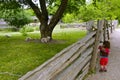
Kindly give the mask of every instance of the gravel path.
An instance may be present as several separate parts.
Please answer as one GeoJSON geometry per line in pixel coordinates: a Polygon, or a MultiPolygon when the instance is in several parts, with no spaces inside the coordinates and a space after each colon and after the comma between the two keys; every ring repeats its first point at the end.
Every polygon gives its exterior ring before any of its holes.
{"type": "Polygon", "coordinates": [[[94,74],[88,77],[86,80],[120,80],[120,29],[116,29],[111,35],[110,41],[111,43],[111,52],[109,56],[109,61],[107,70],[109,71],[105,72],[100,73],[98,69],[97,70],[96,74],[94,74]]]}

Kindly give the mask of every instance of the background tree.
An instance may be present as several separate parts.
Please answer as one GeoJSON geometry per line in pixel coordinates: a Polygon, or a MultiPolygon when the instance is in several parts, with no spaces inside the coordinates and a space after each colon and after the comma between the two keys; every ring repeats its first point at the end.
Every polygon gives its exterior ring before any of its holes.
{"type": "Polygon", "coordinates": [[[9,17],[5,17],[4,19],[7,23],[8,21],[8,24],[14,27],[14,29],[18,31],[20,28],[27,24],[31,22],[32,20],[30,16],[24,12],[24,15],[23,12],[19,11],[21,12],[17,12],[10,15],[9,17]]]}
{"type": "Polygon", "coordinates": [[[21,4],[15,1],[16,0],[7,1],[9,0],[5,1],[2,1],[4,2],[0,1],[0,18],[4,19],[7,23],[13,27],[14,27],[15,30],[19,30],[19,28],[20,28],[26,24],[27,24],[31,22],[31,19],[28,13],[24,12],[26,11],[21,8],[21,4]]]}
{"type": "Polygon", "coordinates": [[[119,10],[120,4],[119,6],[120,2],[119,0],[92,0],[94,1],[90,4],[88,4],[81,6],[80,5],[79,12],[80,14],[77,15],[79,19],[82,19],[84,21],[88,21],[92,19],[92,20],[103,19],[112,20],[118,18],[118,20],[120,20],[119,18],[120,18],[119,14],[120,15],[119,13],[120,9],[119,10]]]}
{"type": "Polygon", "coordinates": [[[82,12],[79,12],[80,6],[86,5],[86,0],[69,0],[68,5],[64,13],[62,18],[62,22],[67,23],[75,22],[79,22],[78,15],[82,12]]]}

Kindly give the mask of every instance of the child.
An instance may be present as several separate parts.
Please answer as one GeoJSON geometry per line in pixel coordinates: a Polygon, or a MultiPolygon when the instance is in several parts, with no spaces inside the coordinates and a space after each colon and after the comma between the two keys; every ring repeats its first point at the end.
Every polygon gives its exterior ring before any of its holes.
{"type": "Polygon", "coordinates": [[[107,67],[108,61],[108,56],[110,52],[109,48],[110,50],[110,42],[108,41],[104,41],[102,46],[99,46],[100,52],[100,70],[98,71],[103,72],[103,71],[107,72],[106,65],[107,67]]]}

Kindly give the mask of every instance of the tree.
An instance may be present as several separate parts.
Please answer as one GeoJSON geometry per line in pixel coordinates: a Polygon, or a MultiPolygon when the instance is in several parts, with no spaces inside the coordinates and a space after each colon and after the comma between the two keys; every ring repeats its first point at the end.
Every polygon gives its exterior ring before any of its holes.
{"type": "Polygon", "coordinates": [[[98,10],[100,10],[102,15],[102,19],[116,19],[114,18],[119,17],[119,9],[120,5],[118,4],[120,4],[120,0],[94,0],[95,6],[98,10]]]}
{"type": "Polygon", "coordinates": [[[39,0],[40,4],[40,8],[33,3],[32,0],[26,0],[26,1],[30,6],[33,10],[35,14],[39,20],[41,24],[40,25],[41,40],[43,42],[50,42],[48,41],[52,40],[52,33],[54,28],[61,18],[64,12],[67,5],[68,0],[61,0],[61,4],[60,4],[58,9],[57,10],[53,16],[52,14],[52,17],[49,21],[49,17],[47,7],[47,1],[45,0],[39,0]]]}
{"type": "Polygon", "coordinates": [[[94,1],[90,4],[85,5],[81,6],[80,5],[79,12],[80,14],[77,15],[79,19],[82,19],[84,21],[88,21],[92,19],[92,20],[103,19],[112,20],[116,18],[118,18],[120,21],[120,13],[119,15],[120,8],[119,10],[120,5],[118,4],[120,4],[120,0],[91,0],[94,1]]]}
{"type": "Polygon", "coordinates": [[[24,10],[21,8],[21,4],[14,0],[8,1],[10,0],[4,1],[5,0],[1,1],[0,2],[0,10],[1,8],[0,12],[1,16],[0,14],[0,18],[4,19],[7,23],[13,27],[14,27],[15,30],[19,30],[19,28],[20,28],[26,24],[30,23],[31,21],[29,14],[26,14],[24,10]]]}
{"type": "Polygon", "coordinates": [[[25,25],[31,22],[32,20],[33,19],[29,16],[30,15],[26,13],[22,10],[19,12],[17,12],[13,13],[7,17],[4,18],[5,21],[8,22],[9,25],[13,26],[16,31],[17,31],[25,25]]]}

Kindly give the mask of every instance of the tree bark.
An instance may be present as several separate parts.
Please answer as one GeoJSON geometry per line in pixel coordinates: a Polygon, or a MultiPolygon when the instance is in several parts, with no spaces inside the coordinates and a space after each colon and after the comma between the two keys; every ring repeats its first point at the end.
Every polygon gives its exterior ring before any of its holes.
{"type": "Polygon", "coordinates": [[[51,41],[52,39],[52,34],[53,30],[48,27],[50,26],[46,25],[42,25],[41,23],[40,28],[41,40],[41,42],[46,43],[51,41]],[[47,28],[46,29],[46,27],[47,27],[47,28]]]}

